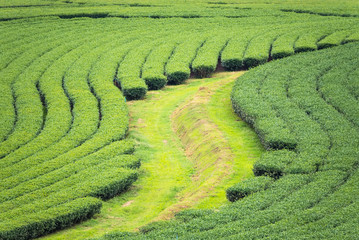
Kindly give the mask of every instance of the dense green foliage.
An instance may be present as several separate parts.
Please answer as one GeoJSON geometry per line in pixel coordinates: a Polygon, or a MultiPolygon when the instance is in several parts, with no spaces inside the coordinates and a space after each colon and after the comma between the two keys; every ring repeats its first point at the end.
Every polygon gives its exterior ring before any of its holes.
{"type": "Polygon", "coordinates": [[[196,76],[200,77],[201,78],[210,76],[210,74],[214,72],[217,66],[218,61],[218,57],[225,46],[227,42],[227,38],[225,33],[217,33],[218,34],[216,37],[207,39],[204,43],[202,47],[197,51],[197,54],[195,58],[192,63],[192,70],[196,76]]]}
{"type": "Polygon", "coordinates": [[[359,7],[357,1],[353,0],[342,0],[344,1],[328,0],[302,1],[298,0],[273,0],[269,2],[266,0],[249,0],[244,2],[236,0],[217,0],[213,1],[205,0],[174,0],[170,1],[160,0],[124,0],[120,1],[114,0],[14,0],[10,1],[6,0],[0,0],[1,15],[1,19],[5,20],[21,18],[26,18],[38,16],[61,16],[62,18],[81,17],[103,18],[106,17],[132,17],[137,16],[157,18],[182,17],[204,17],[226,16],[230,17],[259,15],[257,9],[270,9],[264,14],[269,15],[274,15],[278,12],[286,12],[300,14],[313,14],[323,16],[341,16],[346,17],[359,15],[359,7]]]}
{"type": "Polygon", "coordinates": [[[144,227],[140,233],[114,233],[101,238],[106,239],[243,239],[334,239],[342,238],[355,239],[358,235],[358,196],[359,190],[358,151],[359,147],[358,100],[351,92],[351,84],[359,82],[357,72],[359,48],[359,44],[350,44],[343,46],[318,52],[302,54],[278,61],[274,61],[250,71],[238,79],[232,93],[232,100],[235,110],[258,131],[262,131],[257,123],[266,119],[268,131],[262,134],[263,142],[268,141],[266,134],[278,134],[277,139],[288,138],[281,132],[272,132],[271,128],[276,129],[279,120],[287,130],[287,134],[295,143],[295,148],[268,151],[255,166],[256,175],[262,175],[240,183],[227,190],[227,195],[231,201],[244,197],[240,200],[216,211],[202,210],[191,210],[180,213],[174,220],[154,223],[144,227]]]}
{"type": "MultiPolygon", "coordinates": [[[[0,233],[7,239],[27,239],[69,226],[77,222],[88,218],[99,211],[101,204],[98,200],[88,202],[85,197],[91,196],[106,199],[126,190],[137,177],[136,171],[128,168],[139,168],[139,160],[130,155],[134,149],[134,144],[130,141],[123,141],[127,133],[128,125],[128,115],[125,100],[113,83],[119,60],[114,53],[117,45],[122,39],[116,40],[117,34],[103,36],[101,33],[106,26],[92,25],[82,29],[82,34],[92,29],[91,34],[79,39],[77,23],[71,24],[59,24],[57,30],[49,29],[35,38],[30,32],[27,41],[21,39],[3,44],[2,80],[1,85],[5,86],[3,98],[10,96],[11,105],[4,108],[5,112],[13,108],[13,114],[2,114],[1,119],[14,125],[3,125],[8,129],[1,132],[4,136],[1,146],[1,201],[0,233]],[[24,52],[18,52],[14,46],[18,42],[20,50],[24,44],[24,52]],[[59,34],[66,25],[67,29],[64,34],[59,34]]],[[[50,23],[45,21],[44,26],[50,23]]]]}
{"type": "Polygon", "coordinates": [[[16,219],[8,221],[1,226],[0,235],[1,239],[11,239],[22,240],[35,238],[72,225],[77,222],[79,222],[88,218],[99,212],[102,204],[100,200],[90,197],[80,198],[54,207],[42,212],[37,212],[18,216],[16,219]]]}
{"type": "MultiPolygon", "coordinates": [[[[271,5],[262,0],[241,3],[225,1],[214,2],[178,0],[170,3],[160,0],[123,1],[105,0],[62,1],[18,0],[10,1],[0,0],[0,239],[24,239],[37,237],[86,219],[99,211],[102,201],[91,198],[108,199],[126,190],[137,178],[137,169],[140,165],[139,159],[133,155],[134,143],[126,139],[129,126],[129,117],[126,101],[145,98],[147,91],[161,89],[167,84],[181,84],[192,76],[208,77],[221,65],[227,70],[250,69],[274,59],[286,57],[297,53],[342,45],[359,40],[358,6],[349,0],[342,6],[332,0],[323,10],[323,2],[281,1],[271,5]]],[[[359,95],[357,49],[354,44],[335,50],[293,58],[286,63],[274,62],[249,73],[238,82],[232,95],[234,108],[242,118],[253,126],[268,151],[254,166],[254,174],[267,176],[241,183],[228,190],[229,199],[233,201],[243,197],[243,205],[237,204],[241,216],[233,214],[233,208],[224,209],[221,214],[183,213],[177,222],[171,223],[163,231],[148,226],[148,237],[174,237],[178,234],[188,238],[226,237],[236,234],[245,237],[262,237],[273,228],[283,237],[292,234],[288,222],[270,227],[265,226],[290,216],[299,221],[307,208],[326,199],[338,187],[339,191],[356,176],[357,156],[358,99],[359,95]],[[253,216],[257,210],[264,211],[262,219],[255,221],[253,216]],[[291,192],[301,196],[309,196],[297,206],[298,200],[291,192]],[[283,214],[277,206],[294,207],[283,214]],[[263,227],[261,231],[251,233],[251,227],[263,227]],[[232,232],[222,230],[228,228],[224,222],[231,226],[232,232]],[[258,203],[250,200],[257,197],[261,198],[258,203]],[[314,195],[313,187],[320,189],[314,195]]],[[[351,221],[343,222],[343,231],[356,222],[351,221]]],[[[312,227],[300,228],[304,235],[311,229],[316,229],[314,222],[312,227]]],[[[322,228],[323,236],[332,236],[322,228]]],[[[322,210],[318,209],[320,216],[324,216],[322,210]]]]}
{"type": "Polygon", "coordinates": [[[259,191],[267,189],[272,182],[272,178],[264,176],[259,176],[261,177],[251,178],[243,181],[231,187],[226,190],[226,196],[229,201],[234,202],[242,198],[259,191]]]}
{"type": "Polygon", "coordinates": [[[168,41],[154,48],[148,56],[144,65],[142,69],[142,76],[150,90],[157,90],[163,88],[167,83],[167,78],[164,74],[164,66],[174,50],[175,44],[168,40],[168,41]]]}

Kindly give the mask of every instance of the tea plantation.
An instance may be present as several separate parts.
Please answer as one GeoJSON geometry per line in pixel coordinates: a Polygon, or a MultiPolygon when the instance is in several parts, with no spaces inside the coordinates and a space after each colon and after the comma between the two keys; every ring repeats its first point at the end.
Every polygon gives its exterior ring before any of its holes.
{"type": "Polygon", "coordinates": [[[227,190],[228,200],[236,202],[217,211],[205,210],[189,210],[179,213],[174,220],[166,222],[157,222],[142,228],[142,233],[114,233],[100,239],[277,239],[356,239],[358,235],[358,218],[359,214],[358,199],[358,161],[359,137],[357,117],[359,113],[358,96],[358,60],[359,46],[355,43],[333,49],[309,54],[303,54],[264,65],[253,70],[238,79],[232,93],[233,107],[240,116],[252,125],[269,151],[262,155],[261,159],[254,164],[254,172],[256,177],[239,183],[227,190]]]}
{"type": "Polygon", "coordinates": [[[144,226],[138,232],[117,232],[108,234],[100,239],[356,239],[359,234],[359,177],[358,173],[359,149],[359,43],[359,4],[355,1],[265,1],[261,0],[239,1],[171,1],[150,0],[128,1],[102,0],[16,0],[12,1],[0,0],[0,239],[30,239],[39,237],[89,219],[100,212],[103,202],[124,192],[139,178],[141,159],[136,153],[136,142],[129,136],[130,116],[127,105],[130,100],[146,99],[149,90],[160,90],[169,85],[185,84],[188,78],[209,78],[218,68],[229,71],[250,70],[237,80],[231,94],[233,109],[242,119],[253,127],[266,151],[253,166],[254,177],[240,182],[226,190],[228,200],[234,202],[217,209],[190,209],[177,213],[175,219],[157,222],[144,226]]]}

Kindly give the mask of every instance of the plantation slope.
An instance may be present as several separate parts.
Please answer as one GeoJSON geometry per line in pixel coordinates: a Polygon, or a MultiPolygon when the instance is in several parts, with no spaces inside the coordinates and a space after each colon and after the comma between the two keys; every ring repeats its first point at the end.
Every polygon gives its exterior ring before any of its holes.
{"type": "MultiPolygon", "coordinates": [[[[336,11],[337,3],[332,3],[322,12],[317,11],[321,1],[313,9],[309,0],[291,7],[279,4],[249,3],[211,2],[203,1],[193,4],[178,0],[162,5],[159,0],[139,0],[135,3],[106,0],[0,0],[0,239],[24,239],[35,238],[73,225],[91,217],[100,211],[103,201],[126,191],[137,178],[140,159],[158,158],[163,167],[159,176],[152,175],[148,177],[150,192],[155,195],[152,187],[165,191],[156,201],[157,206],[150,207],[141,215],[134,215],[126,229],[133,229],[155,218],[163,219],[184,207],[216,207],[225,202],[224,193],[227,183],[216,183],[233,173],[224,155],[233,160],[236,150],[229,152],[229,148],[241,150],[235,131],[227,128],[236,122],[233,117],[221,119],[226,113],[218,113],[217,108],[230,110],[229,98],[226,109],[216,103],[222,102],[216,92],[216,79],[207,80],[203,88],[209,90],[204,98],[214,97],[206,104],[195,101],[206,91],[197,91],[202,82],[194,81],[187,92],[181,92],[165,101],[142,106],[143,101],[133,104],[136,113],[158,114],[158,109],[165,109],[167,116],[160,120],[154,116],[143,124],[151,126],[147,132],[132,134],[155,148],[143,148],[134,156],[135,141],[128,141],[129,113],[126,101],[144,99],[148,91],[183,83],[192,76],[203,78],[211,76],[219,65],[230,71],[252,68],[272,60],[289,56],[301,52],[322,49],[359,41],[359,22],[353,0],[346,0],[348,5],[336,11]],[[171,139],[177,139],[172,130],[183,123],[186,135],[181,136],[183,149],[160,140],[165,136],[171,139]],[[197,143],[198,138],[220,140],[210,153],[208,144],[197,143]],[[191,127],[192,123],[212,130],[199,132],[191,127]],[[183,111],[177,110],[170,121],[167,117],[181,104],[183,111]],[[158,184],[158,179],[165,179],[169,185],[165,187],[158,184]],[[171,178],[175,169],[179,174],[178,178],[171,178]],[[175,163],[180,158],[184,159],[181,164],[175,163]],[[216,174],[210,175],[211,169],[216,170],[216,174]]],[[[258,77],[255,88],[264,99],[275,103],[254,104],[270,118],[257,118],[257,108],[243,117],[254,126],[266,148],[278,150],[284,148],[289,151],[275,151],[274,155],[265,154],[256,167],[254,174],[259,175],[264,173],[276,179],[288,173],[309,173],[331,169],[346,171],[351,168],[336,159],[342,152],[348,162],[352,161],[353,147],[347,139],[355,139],[349,125],[358,124],[358,109],[351,110],[358,98],[357,62],[352,60],[344,67],[349,74],[340,88],[335,83],[341,67],[327,66],[328,74],[309,88],[316,89],[326,102],[343,115],[344,120],[349,120],[338,130],[334,129],[338,122],[329,124],[324,117],[332,112],[314,112],[316,106],[326,105],[321,103],[308,103],[297,93],[312,94],[306,89],[290,88],[283,76],[275,82],[277,76],[266,81],[258,77]],[[282,96],[272,95],[272,86],[288,98],[292,98],[306,111],[283,119],[282,96]],[[310,115],[317,123],[305,128],[305,121],[298,129],[293,123],[293,119],[301,118],[310,115]],[[282,166],[267,171],[268,163],[280,156],[282,166]],[[343,140],[340,134],[341,145],[333,140],[341,132],[351,137],[343,140]],[[308,142],[304,140],[311,131],[318,135],[308,142]],[[341,95],[333,94],[333,88],[340,89],[341,95]],[[343,96],[352,95],[347,104],[343,96]],[[323,79],[329,79],[332,84],[327,84],[323,79]],[[294,155],[298,161],[291,161],[294,155]]],[[[248,180],[229,189],[227,197],[233,201],[249,193],[266,188],[274,181],[270,177],[248,180]]],[[[249,176],[249,166],[240,170],[233,165],[233,172],[241,172],[238,181],[249,176]]],[[[252,154],[241,152],[242,158],[234,161],[244,167],[243,161],[254,160],[252,154]]],[[[123,203],[140,211],[146,208],[129,200],[123,203]]],[[[317,78],[325,70],[310,68],[317,78]]],[[[152,197],[145,194],[144,204],[152,197]]],[[[289,73],[306,73],[300,69],[289,73]]],[[[312,79],[304,74],[303,80],[312,79]]],[[[134,212],[129,206],[125,211],[134,212]]],[[[250,90],[242,94],[256,93],[250,90]]],[[[230,85],[222,87],[229,91],[230,85]]]]}
{"type": "MultiPolygon", "coordinates": [[[[136,153],[142,160],[141,172],[138,180],[129,191],[120,196],[103,203],[102,211],[95,218],[66,230],[47,236],[42,239],[82,239],[88,237],[100,236],[112,230],[118,230],[133,231],[153,220],[167,219],[183,208],[194,207],[199,208],[218,207],[225,203],[225,188],[245,178],[253,177],[250,163],[242,163],[249,159],[253,162],[262,153],[262,148],[253,131],[234,114],[230,104],[229,94],[235,77],[242,73],[217,73],[214,78],[201,80],[190,80],[188,84],[177,86],[169,86],[160,91],[150,91],[146,99],[128,103],[131,118],[130,125],[130,136],[140,143],[136,153]],[[192,144],[199,146],[198,151],[204,154],[200,156],[187,158],[183,145],[171,126],[176,124],[173,116],[176,111],[194,102],[202,92],[202,88],[210,90],[205,96],[206,104],[198,104],[188,120],[182,121],[187,125],[194,119],[201,119],[209,123],[212,128],[216,128],[215,136],[219,140],[215,142],[211,139],[202,139],[201,134],[190,140],[192,144]],[[212,151],[204,146],[213,144],[219,147],[226,146],[229,158],[220,160],[227,163],[228,171],[223,173],[220,169],[215,169],[211,173],[194,168],[194,161],[199,165],[205,164],[208,158],[202,156],[211,156],[212,151]],[[236,145],[242,145],[243,149],[231,150],[236,145]],[[203,107],[209,110],[203,111],[198,110],[203,107]],[[212,182],[220,176],[219,182],[212,182]],[[218,119],[218,116],[225,116],[227,117],[218,119]],[[220,110],[216,109],[220,106],[220,110]]],[[[214,157],[219,157],[217,153],[214,157]]]]}
{"type": "Polygon", "coordinates": [[[358,227],[359,205],[359,126],[358,119],[359,107],[358,100],[348,88],[348,83],[356,85],[359,78],[357,68],[358,64],[359,44],[349,44],[311,53],[300,54],[281,60],[271,62],[250,71],[236,81],[231,95],[231,99],[234,109],[242,118],[253,126],[267,150],[253,166],[253,171],[256,177],[240,182],[227,190],[227,197],[234,204],[228,204],[219,209],[209,210],[192,209],[178,213],[174,219],[150,224],[142,228],[139,233],[119,232],[110,234],[100,239],[234,239],[357,239],[359,231],[358,227]]]}

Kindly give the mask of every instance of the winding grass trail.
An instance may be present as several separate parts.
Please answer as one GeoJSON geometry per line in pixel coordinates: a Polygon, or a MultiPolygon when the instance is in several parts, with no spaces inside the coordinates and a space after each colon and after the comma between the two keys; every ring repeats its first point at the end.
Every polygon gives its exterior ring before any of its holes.
{"type": "Polygon", "coordinates": [[[229,96],[235,79],[244,72],[223,72],[215,74],[212,78],[204,79],[191,79],[185,85],[169,86],[160,91],[151,91],[144,100],[128,102],[131,117],[130,124],[130,137],[134,138],[138,144],[137,154],[142,160],[141,173],[138,181],[125,193],[104,203],[102,210],[95,218],[70,228],[45,237],[42,239],[83,239],[91,237],[97,237],[114,230],[133,231],[152,221],[171,218],[177,212],[186,208],[217,208],[225,204],[229,204],[225,197],[225,189],[237,182],[253,176],[252,165],[264,150],[253,130],[233,113],[229,96]]]}

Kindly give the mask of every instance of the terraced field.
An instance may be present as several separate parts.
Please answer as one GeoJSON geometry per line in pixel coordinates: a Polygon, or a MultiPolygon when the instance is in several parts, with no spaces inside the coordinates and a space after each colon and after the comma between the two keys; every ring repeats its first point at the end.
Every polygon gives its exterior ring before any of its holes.
{"type": "Polygon", "coordinates": [[[147,91],[185,83],[189,77],[208,78],[219,68],[232,71],[254,68],[238,80],[232,93],[232,105],[241,118],[253,126],[267,152],[255,164],[253,170],[256,177],[242,182],[228,189],[227,196],[230,201],[242,200],[223,208],[220,212],[197,210],[180,213],[175,220],[146,226],[141,233],[117,233],[105,238],[166,239],[180,236],[185,239],[234,238],[289,238],[329,239],[335,236],[356,236],[358,230],[355,226],[358,216],[356,175],[358,163],[358,46],[359,34],[358,5],[349,0],[339,7],[334,1],[323,10],[320,3],[287,2],[279,6],[277,1],[271,6],[262,1],[242,3],[228,2],[175,2],[170,4],[159,1],[131,3],[107,0],[63,1],[18,0],[10,2],[0,1],[0,194],[0,239],[25,239],[36,238],[85,220],[100,212],[103,201],[123,193],[137,180],[141,159],[134,153],[136,143],[128,137],[129,123],[128,100],[146,99],[147,91]],[[279,61],[267,62],[284,57],[289,57],[279,61]]]}

